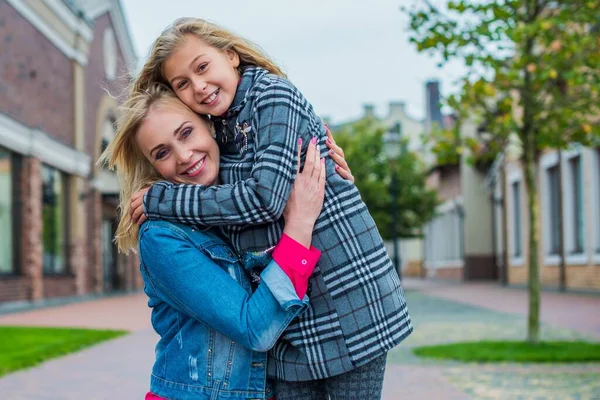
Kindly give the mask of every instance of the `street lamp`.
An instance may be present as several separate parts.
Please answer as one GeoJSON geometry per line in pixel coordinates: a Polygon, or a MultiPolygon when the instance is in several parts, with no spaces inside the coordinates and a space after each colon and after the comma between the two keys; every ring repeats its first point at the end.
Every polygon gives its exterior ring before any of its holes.
{"type": "Polygon", "coordinates": [[[391,183],[390,190],[392,198],[391,208],[392,216],[392,221],[391,226],[393,245],[393,262],[398,274],[402,279],[401,262],[398,243],[397,223],[398,219],[398,211],[396,206],[398,194],[397,187],[396,162],[402,150],[401,141],[401,125],[397,124],[396,126],[385,134],[383,139],[385,155],[390,164],[391,174],[391,183]]]}

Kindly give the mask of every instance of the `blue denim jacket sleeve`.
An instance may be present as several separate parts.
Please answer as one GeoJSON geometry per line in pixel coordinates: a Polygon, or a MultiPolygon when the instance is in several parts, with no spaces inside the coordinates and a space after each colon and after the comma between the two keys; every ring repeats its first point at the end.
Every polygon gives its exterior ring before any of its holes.
{"type": "Polygon", "coordinates": [[[273,260],[261,274],[261,282],[254,293],[250,294],[221,266],[217,264],[180,231],[163,226],[141,227],[139,244],[141,267],[145,269],[152,288],[167,304],[229,337],[242,345],[255,351],[266,351],[270,349],[290,322],[307,307],[307,296],[300,302],[290,280],[273,260]]]}

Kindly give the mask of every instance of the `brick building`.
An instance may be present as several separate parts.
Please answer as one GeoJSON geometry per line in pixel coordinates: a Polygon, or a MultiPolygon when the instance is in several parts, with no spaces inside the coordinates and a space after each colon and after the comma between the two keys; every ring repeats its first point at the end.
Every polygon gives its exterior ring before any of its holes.
{"type": "MultiPolygon", "coordinates": [[[[561,151],[551,150],[544,152],[537,163],[537,193],[540,209],[538,229],[540,233],[539,251],[540,279],[543,287],[557,288],[561,286],[568,290],[600,291],[600,149],[573,144],[569,149],[561,151]]],[[[488,180],[494,195],[495,248],[504,281],[509,284],[524,285],[528,282],[529,236],[529,212],[524,181],[525,176],[520,158],[521,148],[516,148],[512,151],[507,151],[496,163],[496,167],[489,172],[488,180]]]]}
{"type": "Polygon", "coordinates": [[[140,288],[142,284],[134,256],[118,255],[112,240],[115,225],[118,184],[115,176],[95,163],[103,147],[113,136],[117,102],[112,94],[121,93],[127,80],[127,73],[136,67],[137,60],[119,0],[0,0],[0,302],[33,301],[140,288]]]}

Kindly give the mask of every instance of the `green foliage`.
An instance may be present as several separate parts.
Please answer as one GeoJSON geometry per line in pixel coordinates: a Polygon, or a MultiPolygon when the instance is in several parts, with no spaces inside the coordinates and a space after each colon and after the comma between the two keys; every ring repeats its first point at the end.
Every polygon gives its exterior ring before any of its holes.
{"type": "Polygon", "coordinates": [[[462,59],[469,70],[462,79],[462,89],[459,95],[448,102],[461,118],[478,116],[488,136],[479,140],[481,148],[496,154],[507,144],[509,135],[517,134],[523,143],[533,139],[537,150],[564,147],[573,142],[589,145],[600,133],[600,125],[595,122],[600,114],[600,39],[597,28],[600,21],[600,2],[591,0],[563,0],[559,2],[541,0],[463,1],[449,1],[445,10],[427,1],[416,1],[410,9],[404,8],[410,19],[410,40],[419,50],[441,56],[442,64],[453,59],[462,59]]]}
{"type": "MultiPolygon", "coordinates": [[[[383,151],[383,137],[385,130],[375,119],[363,119],[334,133],[336,142],[343,148],[347,162],[350,166],[360,193],[376,223],[380,232],[385,239],[391,239],[392,206],[391,183],[392,172],[390,161],[385,158],[383,151]]],[[[414,237],[418,235],[422,226],[434,217],[437,200],[435,192],[428,190],[425,186],[426,175],[424,167],[417,155],[404,150],[395,163],[397,182],[397,200],[396,205],[398,212],[397,228],[399,237],[414,237]]]]}
{"type": "Polygon", "coordinates": [[[469,342],[420,347],[413,350],[416,355],[429,358],[456,360],[466,362],[523,362],[546,363],[585,362],[595,362],[600,361],[600,343],[592,343],[579,341],[551,342],[541,342],[537,344],[532,344],[524,342],[504,341],[500,342],[482,341],[480,342],[469,342]]]}
{"type": "Polygon", "coordinates": [[[49,328],[15,327],[5,326],[0,328],[0,376],[4,375],[13,371],[34,366],[49,359],[75,352],[100,342],[118,337],[128,333],[124,331],[57,328],[49,328]]]}
{"type": "Polygon", "coordinates": [[[565,147],[574,142],[586,145],[596,144],[600,135],[600,126],[597,122],[600,115],[600,3],[596,0],[458,0],[448,2],[446,8],[439,7],[430,0],[416,0],[411,8],[402,8],[409,16],[410,41],[421,51],[437,54],[441,59],[441,65],[453,59],[463,60],[468,70],[462,80],[462,89],[458,96],[449,100],[460,120],[470,119],[480,124],[482,134],[468,141],[459,139],[466,146],[474,149],[473,157],[493,157],[506,146],[513,135],[517,136],[521,145],[529,214],[529,301],[528,340],[533,343],[539,341],[539,263],[538,259],[539,237],[539,203],[537,197],[536,169],[538,156],[544,149],[565,147]]]}

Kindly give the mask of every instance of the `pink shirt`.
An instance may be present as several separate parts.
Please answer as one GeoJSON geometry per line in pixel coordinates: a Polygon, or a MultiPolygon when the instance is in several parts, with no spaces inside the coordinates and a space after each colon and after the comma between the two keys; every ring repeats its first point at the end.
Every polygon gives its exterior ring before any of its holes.
{"type": "Polygon", "coordinates": [[[284,233],[273,252],[273,260],[277,263],[290,279],[294,287],[299,298],[302,299],[306,293],[308,286],[308,279],[312,274],[321,254],[319,250],[312,246],[308,249],[284,233]]]}

